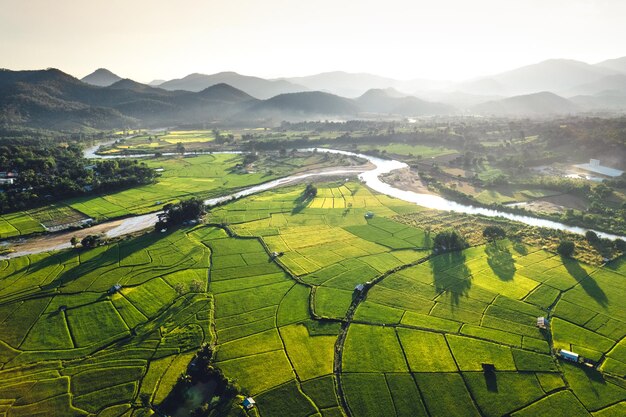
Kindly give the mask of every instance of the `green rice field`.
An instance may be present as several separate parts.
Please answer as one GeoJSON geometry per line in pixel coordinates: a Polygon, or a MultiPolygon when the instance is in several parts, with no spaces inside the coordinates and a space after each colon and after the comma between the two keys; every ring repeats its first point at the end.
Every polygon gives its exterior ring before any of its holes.
{"type": "MultiPolygon", "coordinates": [[[[430,232],[401,222],[398,216],[421,210],[416,206],[375,193],[357,182],[317,183],[317,195],[302,205],[303,184],[254,195],[210,210],[205,225],[120,240],[91,250],[76,249],[0,261],[0,416],[150,416],[162,404],[203,343],[214,345],[213,364],[257,402],[254,409],[244,410],[239,401],[217,415],[269,417],[300,416],[484,416],[623,416],[626,405],[626,264],[619,259],[602,267],[592,266],[534,247],[504,240],[473,246],[461,252],[433,254],[430,232]],[[570,363],[556,356],[555,349],[569,349],[592,361],[592,366],[570,363]],[[536,328],[537,317],[547,317],[550,326],[545,330],[536,328]],[[108,289],[119,283],[122,289],[111,294],[108,289]],[[485,363],[494,368],[484,373],[485,363]]],[[[217,175],[232,157],[212,156],[215,164],[204,164],[200,158],[150,162],[166,166],[163,177],[174,197],[177,184],[188,183],[187,191],[203,189],[199,177],[215,183],[214,193],[245,182],[217,175]]],[[[121,193],[107,202],[75,201],[70,206],[84,214],[108,211],[106,204],[117,202],[122,209],[142,212],[156,196],[140,186],[133,206],[131,193],[121,193]]]]}
{"type": "MultiPolygon", "coordinates": [[[[98,195],[92,195],[76,198],[26,211],[0,215],[0,239],[58,230],[68,226],[79,225],[81,221],[91,218],[97,221],[104,221],[120,217],[147,213],[161,210],[164,205],[192,197],[209,198],[231,193],[239,189],[265,182],[303,170],[346,163],[338,157],[327,158],[323,155],[299,154],[286,157],[271,156],[260,160],[246,169],[241,168],[243,156],[232,154],[214,154],[183,157],[169,157],[153,158],[142,160],[150,167],[160,171],[161,175],[154,184],[98,195]]],[[[200,135],[202,131],[184,134],[200,135]]],[[[171,132],[171,136],[177,134],[182,132],[171,132]]]]}

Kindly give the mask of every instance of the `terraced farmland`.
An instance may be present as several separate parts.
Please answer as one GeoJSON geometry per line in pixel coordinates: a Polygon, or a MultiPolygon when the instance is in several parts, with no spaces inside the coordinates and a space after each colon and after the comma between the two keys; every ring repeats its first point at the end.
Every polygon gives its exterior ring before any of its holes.
{"type": "Polygon", "coordinates": [[[373,193],[358,183],[319,184],[316,198],[301,204],[302,185],[256,195],[214,209],[203,226],[119,241],[99,248],[29,256],[0,263],[0,415],[71,415],[142,416],[154,413],[146,404],[161,405],[202,342],[214,343],[214,364],[258,404],[247,412],[236,403],[224,415],[273,416],[609,416],[622,414],[626,403],[626,303],[626,263],[619,261],[600,268],[560,257],[548,251],[503,240],[454,253],[432,254],[430,232],[395,221],[396,216],[420,209],[373,193]],[[597,363],[597,369],[563,362],[554,355],[553,348],[570,349],[597,363]],[[549,331],[534,326],[539,315],[550,319],[549,331]],[[107,291],[118,282],[123,288],[110,295],[107,291]],[[483,363],[495,366],[493,371],[483,372],[483,363]]]}

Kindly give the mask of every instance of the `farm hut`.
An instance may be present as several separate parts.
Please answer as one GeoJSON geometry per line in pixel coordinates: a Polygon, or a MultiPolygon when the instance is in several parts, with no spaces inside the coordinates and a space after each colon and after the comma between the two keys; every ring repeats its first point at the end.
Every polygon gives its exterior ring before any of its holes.
{"type": "Polygon", "coordinates": [[[481,363],[482,368],[484,373],[487,374],[495,373],[496,367],[495,369],[495,365],[491,363],[481,363]]]}
{"type": "Polygon", "coordinates": [[[122,285],[118,283],[114,285],[108,290],[109,295],[110,294],[113,294],[117,292],[122,289],[122,285]]]}
{"type": "Polygon", "coordinates": [[[365,215],[364,217],[367,219],[370,219],[374,217],[374,213],[370,211],[368,211],[365,215]]]}
{"type": "Polygon", "coordinates": [[[564,359],[573,362],[578,363],[579,361],[579,354],[567,350],[561,349],[558,351],[558,355],[564,359]]]}
{"type": "Polygon", "coordinates": [[[354,290],[358,292],[360,292],[364,290],[365,286],[363,284],[360,284],[356,285],[354,290]]]}
{"type": "Polygon", "coordinates": [[[255,405],[256,404],[254,399],[252,397],[248,397],[243,400],[242,404],[245,409],[252,409],[255,405]]]}
{"type": "Polygon", "coordinates": [[[536,326],[541,329],[546,329],[547,327],[548,322],[545,317],[538,317],[537,320],[536,326]]]}

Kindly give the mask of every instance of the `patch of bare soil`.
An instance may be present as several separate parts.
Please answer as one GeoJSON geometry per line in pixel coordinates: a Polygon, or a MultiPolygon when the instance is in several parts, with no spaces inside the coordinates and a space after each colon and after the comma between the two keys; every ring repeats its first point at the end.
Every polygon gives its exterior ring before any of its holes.
{"type": "Polygon", "coordinates": [[[10,247],[14,251],[6,255],[11,258],[14,257],[63,249],[71,247],[70,241],[72,237],[76,236],[80,240],[88,235],[104,234],[110,230],[121,225],[125,219],[120,219],[95,225],[95,226],[83,229],[45,235],[31,238],[19,239],[12,241],[10,247]]]}
{"type": "Polygon", "coordinates": [[[465,170],[461,168],[451,167],[441,167],[442,171],[450,175],[465,178],[473,176],[473,172],[465,170]]]}
{"type": "Polygon", "coordinates": [[[405,169],[396,170],[386,175],[381,177],[381,180],[388,184],[400,189],[426,194],[436,194],[428,189],[427,185],[422,181],[417,172],[412,170],[409,168],[403,168],[405,169]]]}
{"type": "Polygon", "coordinates": [[[583,211],[588,208],[587,203],[584,199],[570,194],[564,194],[560,195],[545,197],[537,201],[543,201],[564,207],[583,211]]]}
{"type": "Polygon", "coordinates": [[[536,200],[524,204],[522,207],[528,210],[538,213],[549,213],[547,214],[556,213],[563,213],[566,209],[566,207],[547,201],[540,200],[536,200]]]}
{"type": "Polygon", "coordinates": [[[466,194],[471,195],[476,195],[485,190],[474,186],[467,182],[463,181],[454,181],[450,182],[445,183],[448,187],[453,188],[466,194]]]}

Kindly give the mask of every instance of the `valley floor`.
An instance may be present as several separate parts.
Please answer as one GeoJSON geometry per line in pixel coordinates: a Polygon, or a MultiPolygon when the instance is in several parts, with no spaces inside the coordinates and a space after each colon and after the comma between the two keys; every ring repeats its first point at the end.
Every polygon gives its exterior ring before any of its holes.
{"type": "MultiPolygon", "coordinates": [[[[424,226],[430,214],[417,206],[374,193],[361,184],[344,181],[319,185],[314,199],[302,200],[303,185],[291,186],[244,198],[212,210],[205,225],[125,239],[90,250],[76,249],[25,256],[0,262],[0,416],[52,415],[144,416],[154,414],[149,405],[162,404],[203,343],[215,346],[214,363],[258,404],[247,412],[235,401],[221,414],[237,416],[522,416],[623,416],[626,399],[626,308],[624,304],[626,264],[620,259],[601,267],[563,258],[537,246],[506,240],[490,243],[476,242],[465,251],[433,255],[431,227],[424,226]],[[597,364],[592,368],[567,363],[553,354],[560,348],[574,351],[597,364]],[[536,328],[537,316],[549,319],[548,331],[536,328]],[[484,373],[483,364],[493,364],[495,371],[484,373]]],[[[459,217],[441,215],[431,220],[454,227],[459,217]]]]}

